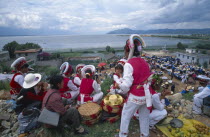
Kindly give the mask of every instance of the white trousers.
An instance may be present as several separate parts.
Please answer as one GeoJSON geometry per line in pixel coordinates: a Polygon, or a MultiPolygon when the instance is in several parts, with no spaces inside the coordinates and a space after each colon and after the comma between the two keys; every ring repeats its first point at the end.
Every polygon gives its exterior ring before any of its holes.
{"type": "Polygon", "coordinates": [[[150,113],[146,106],[146,104],[140,105],[136,104],[132,102],[126,102],[123,107],[121,121],[120,127],[120,131],[119,136],[122,137],[127,137],[128,135],[128,129],[130,122],[131,119],[136,111],[139,110],[139,123],[140,127],[141,137],[145,137],[149,136],[149,115],[150,113]]]}
{"type": "Polygon", "coordinates": [[[149,117],[150,121],[149,122],[149,126],[153,127],[153,126],[159,122],[161,120],[167,116],[167,112],[164,108],[163,110],[154,109],[153,108],[152,113],[150,113],[149,117]]]}
{"type": "Polygon", "coordinates": [[[201,109],[203,105],[203,98],[201,98],[194,96],[193,103],[193,110],[195,114],[202,114],[202,109],[201,109]]]}
{"type": "MultiPolygon", "coordinates": [[[[94,98],[93,99],[92,101],[98,103],[100,102],[103,96],[103,92],[98,92],[100,93],[96,93],[90,96],[94,98]]],[[[86,102],[81,103],[83,102],[81,101],[77,101],[77,104],[80,105],[84,103],[86,102]]],[[[82,101],[82,96],[81,99],[82,101]]]]}

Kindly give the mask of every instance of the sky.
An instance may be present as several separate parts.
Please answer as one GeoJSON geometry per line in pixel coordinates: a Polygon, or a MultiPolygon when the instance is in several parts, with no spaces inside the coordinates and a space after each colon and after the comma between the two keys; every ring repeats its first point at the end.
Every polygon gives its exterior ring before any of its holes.
{"type": "Polygon", "coordinates": [[[64,32],[70,34],[104,34],[110,31],[119,29],[128,28],[136,30],[163,29],[167,28],[172,29],[185,29],[210,28],[210,0],[0,0],[0,32],[1,34],[1,29],[9,33],[13,30],[18,33],[24,30],[28,32],[36,31],[39,32],[60,33],[64,32]]]}

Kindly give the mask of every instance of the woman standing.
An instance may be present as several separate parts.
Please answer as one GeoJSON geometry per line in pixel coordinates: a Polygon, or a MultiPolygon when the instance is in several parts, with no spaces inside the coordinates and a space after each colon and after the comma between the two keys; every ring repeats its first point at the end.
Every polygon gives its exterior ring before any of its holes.
{"type": "Polygon", "coordinates": [[[149,66],[145,60],[140,57],[140,53],[145,44],[142,38],[138,35],[131,35],[129,40],[126,41],[126,46],[125,44],[124,50],[126,58],[128,58],[128,62],[124,65],[124,72],[123,79],[122,83],[121,83],[116,86],[122,90],[122,91],[127,92],[129,94],[126,102],[123,107],[121,121],[119,137],[127,137],[128,135],[128,129],[130,121],[134,114],[138,109],[139,113],[139,118],[141,137],[145,137],[149,136],[149,116],[152,105],[150,89],[151,89],[150,82],[149,81],[151,74],[149,67],[149,66]]]}

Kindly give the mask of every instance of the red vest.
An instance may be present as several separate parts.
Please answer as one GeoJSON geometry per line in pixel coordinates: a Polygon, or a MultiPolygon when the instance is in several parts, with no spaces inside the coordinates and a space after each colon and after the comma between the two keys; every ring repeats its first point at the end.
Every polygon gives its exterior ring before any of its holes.
{"type": "MultiPolygon", "coordinates": [[[[92,87],[94,80],[93,79],[83,78],[81,82],[80,89],[80,94],[85,94],[84,101],[84,102],[91,101],[94,99],[91,97],[90,96],[94,90],[93,85],[92,87]]],[[[80,95],[79,94],[78,99],[80,102],[81,100],[80,95]]]]}
{"type": "MultiPolygon", "coordinates": [[[[114,81],[113,84],[113,89],[116,89],[115,85],[116,83],[116,81],[114,81]]],[[[119,75],[115,73],[114,75],[115,75],[119,78],[121,77],[119,75]]]]}
{"type": "Polygon", "coordinates": [[[20,73],[15,73],[10,83],[10,88],[11,86],[10,92],[11,96],[13,94],[18,94],[22,88],[22,86],[20,85],[18,85],[20,84],[15,81],[14,80],[17,75],[23,75],[20,73]]]}
{"type": "MultiPolygon", "coordinates": [[[[131,85],[129,93],[131,93],[136,96],[145,96],[144,87],[143,89],[144,81],[145,83],[147,79],[150,75],[151,74],[149,66],[145,60],[141,58],[131,58],[128,62],[133,68],[133,78],[134,78],[132,86],[131,85]],[[137,87],[139,84],[142,85],[138,90],[137,87]]],[[[153,91],[151,88],[151,86],[150,89],[151,94],[153,94],[154,89],[153,91]]]]}
{"type": "Polygon", "coordinates": [[[70,90],[69,86],[68,88],[68,83],[70,79],[65,77],[64,76],[63,83],[64,81],[63,88],[59,90],[62,94],[63,93],[70,90]]]}

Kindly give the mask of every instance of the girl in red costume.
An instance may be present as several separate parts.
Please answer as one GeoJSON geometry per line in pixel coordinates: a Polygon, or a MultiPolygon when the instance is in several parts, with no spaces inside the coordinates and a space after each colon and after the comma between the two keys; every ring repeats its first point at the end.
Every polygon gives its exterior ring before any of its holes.
{"type": "Polygon", "coordinates": [[[23,86],[24,78],[27,72],[28,72],[28,68],[29,66],[26,62],[26,61],[25,57],[21,57],[17,59],[11,64],[11,68],[15,68],[15,72],[16,72],[13,77],[10,83],[10,87],[11,87],[10,91],[11,97],[12,99],[16,99],[18,94],[19,94],[19,93],[23,86]]]}
{"type": "Polygon", "coordinates": [[[75,85],[73,83],[71,79],[70,78],[73,72],[73,70],[71,64],[70,66],[68,62],[64,62],[61,66],[60,68],[62,75],[65,78],[63,79],[64,83],[63,88],[60,89],[61,97],[65,99],[66,99],[65,105],[66,104],[71,104],[76,97],[78,96],[79,92],[79,88],[75,85]]]}
{"type": "Polygon", "coordinates": [[[95,72],[95,67],[92,65],[87,65],[83,67],[81,71],[82,72],[82,76],[86,77],[82,79],[80,87],[80,93],[78,99],[78,104],[82,104],[89,101],[94,102],[100,102],[100,100],[101,100],[103,96],[103,92],[101,90],[100,84],[98,84],[94,79],[93,81],[93,76],[95,72]]]}
{"type": "Polygon", "coordinates": [[[73,83],[78,87],[80,87],[82,77],[81,74],[81,69],[86,65],[84,64],[78,64],[76,67],[76,76],[74,78],[73,83]]]}
{"type": "Polygon", "coordinates": [[[148,137],[149,135],[149,117],[150,111],[152,108],[152,102],[151,95],[155,93],[154,90],[151,90],[151,84],[150,80],[151,78],[151,74],[149,66],[145,60],[140,57],[140,53],[145,44],[142,38],[138,35],[131,35],[129,41],[128,39],[124,48],[126,58],[128,58],[128,61],[124,66],[123,82],[115,86],[119,88],[123,91],[128,93],[128,97],[126,102],[124,104],[122,112],[121,123],[120,128],[120,132],[118,136],[123,137],[127,137],[128,135],[128,129],[130,122],[131,119],[136,111],[139,110],[139,121],[140,127],[141,137],[148,137]]]}

